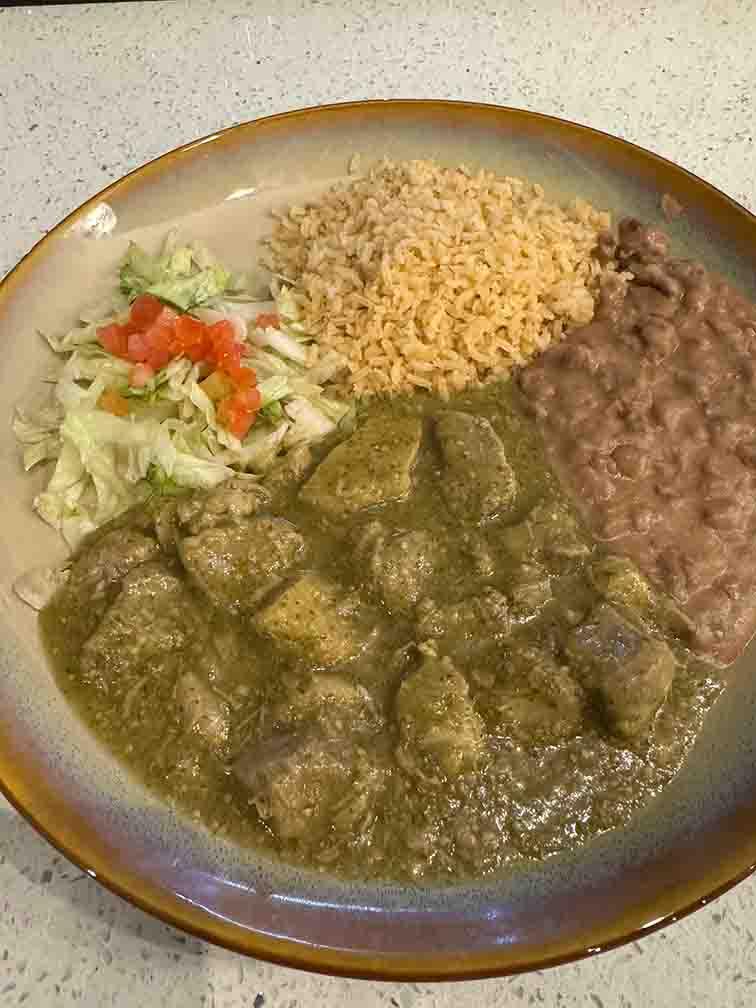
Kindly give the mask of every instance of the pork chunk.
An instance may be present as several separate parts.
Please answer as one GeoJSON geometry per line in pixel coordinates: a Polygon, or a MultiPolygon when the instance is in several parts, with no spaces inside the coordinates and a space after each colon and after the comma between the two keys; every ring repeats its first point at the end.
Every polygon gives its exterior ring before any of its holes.
{"type": "Polygon", "coordinates": [[[215,604],[239,610],[254,609],[268,593],[281,584],[285,575],[304,554],[304,539],[293,525],[283,518],[260,518],[207,528],[195,535],[182,539],[179,544],[179,555],[189,575],[200,590],[215,604]]]}
{"type": "Polygon", "coordinates": [[[536,563],[523,563],[517,567],[513,573],[509,589],[512,612],[515,618],[521,622],[528,622],[537,616],[540,612],[552,599],[551,577],[541,565],[536,563]]]}
{"type": "Polygon", "coordinates": [[[565,502],[557,500],[545,500],[536,505],[528,516],[527,521],[532,530],[534,543],[542,552],[547,560],[552,562],[577,560],[588,555],[590,548],[575,516],[565,502]]]}
{"type": "Polygon", "coordinates": [[[73,650],[78,650],[96,629],[106,610],[120,590],[121,582],[130,572],[160,556],[160,547],[156,540],[138,528],[118,527],[98,534],[74,557],[69,576],[52,602],[63,614],[68,608],[76,613],[77,618],[72,621],[70,644],[73,650]]]}
{"type": "Polygon", "coordinates": [[[234,774],[249,791],[258,812],[280,838],[310,849],[315,848],[328,837],[347,842],[368,830],[374,816],[373,811],[385,782],[385,772],[362,746],[348,740],[323,737],[317,734],[291,733],[249,747],[234,764],[234,774]]]}
{"type": "Polygon", "coordinates": [[[575,629],[568,639],[568,651],[578,671],[597,692],[610,727],[619,737],[629,742],[641,742],[648,735],[655,715],[665,700],[674,678],[676,663],[674,655],[666,644],[648,637],[625,619],[609,605],[601,604],[594,609],[587,621],[575,629]]]}
{"type": "Polygon", "coordinates": [[[623,557],[610,555],[603,557],[591,566],[589,573],[591,581],[596,590],[611,604],[637,611],[646,614],[652,606],[653,598],[649,584],[632,563],[623,557]]]}
{"type": "Polygon", "coordinates": [[[380,522],[375,521],[370,523],[361,533],[355,556],[363,580],[383,601],[390,612],[402,615],[410,615],[419,601],[428,594],[437,571],[445,559],[444,547],[429,532],[417,530],[392,534],[384,529],[380,522]]]}
{"type": "Polygon", "coordinates": [[[351,734],[362,734],[375,729],[380,722],[376,707],[370,694],[363,686],[336,675],[324,672],[316,672],[297,679],[289,685],[284,697],[276,704],[271,713],[271,719],[287,733],[305,726],[316,726],[321,734],[330,737],[346,737],[351,734]]]}
{"type": "Polygon", "coordinates": [[[672,634],[689,646],[695,638],[695,624],[672,599],[653,590],[648,582],[627,558],[608,554],[591,565],[589,573],[593,586],[611,605],[637,619],[648,620],[672,634]]]}
{"type": "Polygon", "coordinates": [[[496,733],[511,737],[524,744],[536,742],[555,742],[576,734],[580,731],[583,701],[583,692],[564,667],[558,665],[551,655],[539,648],[523,647],[508,651],[492,694],[490,727],[496,733]]]}
{"type": "Polygon", "coordinates": [[[424,646],[422,664],[401,683],[396,700],[396,713],[399,729],[399,743],[396,754],[400,764],[407,772],[425,779],[454,778],[476,767],[482,754],[484,729],[482,719],[473,707],[467,682],[448,658],[439,658],[432,648],[424,646]]]}
{"type": "Polygon", "coordinates": [[[515,474],[508,460],[504,446],[488,420],[465,412],[445,411],[436,418],[436,433],[445,469],[441,487],[448,509],[460,520],[478,523],[506,513],[513,505],[518,490],[515,474]]]}
{"type": "Polygon", "coordinates": [[[190,594],[178,578],[160,563],[154,562],[137,568],[124,579],[121,591],[107,610],[96,629],[83,645],[80,661],[83,678],[99,688],[107,690],[114,685],[118,687],[126,677],[149,669],[151,663],[164,662],[168,657],[177,663],[182,653],[188,650],[204,629],[202,618],[190,594]]]}
{"type": "Polygon", "coordinates": [[[478,595],[457,602],[439,606],[429,600],[418,606],[418,619],[415,638],[419,641],[434,639],[442,650],[452,653],[480,644],[499,640],[507,636],[511,629],[510,607],[507,598],[494,588],[486,588],[478,595]]]}
{"type": "Polygon", "coordinates": [[[422,430],[419,418],[379,414],[370,418],[346,440],[335,447],[319,466],[301,491],[300,497],[331,519],[339,519],[371,506],[406,497],[412,487],[411,473],[419,448],[422,430]]]}
{"type": "Polygon", "coordinates": [[[183,531],[191,535],[195,535],[220,523],[241,522],[257,514],[270,503],[270,494],[260,482],[248,476],[239,476],[231,479],[210,490],[196,492],[176,499],[176,517],[183,531]]]}
{"type": "Polygon", "coordinates": [[[180,675],[175,688],[175,699],[185,731],[197,737],[217,756],[222,759],[228,754],[231,724],[228,704],[219,697],[202,677],[192,670],[180,675]]]}
{"type": "Polygon", "coordinates": [[[282,647],[310,665],[329,666],[354,658],[366,645],[367,639],[355,617],[353,601],[334,584],[314,573],[305,573],[256,615],[255,624],[259,632],[271,638],[282,647]]]}
{"type": "Polygon", "coordinates": [[[300,486],[310,471],[313,465],[313,456],[312,449],[307,445],[299,445],[291,448],[283,458],[276,462],[264,476],[264,486],[273,499],[274,505],[284,503],[300,486]]]}
{"type": "Polygon", "coordinates": [[[588,555],[590,550],[579,524],[567,505],[562,501],[546,500],[536,505],[524,520],[504,528],[498,532],[497,543],[507,556],[512,559],[526,561],[536,554],[551,565],[578,560],[588,555]]]}
{"type": "Polygon", "coordinates": [[[84,583],[95,588],[102,585],[111,583],[124,577],[133,569],[157,557],[160,551],[158,541],[137,529],[125,527],[113,529],[100,536],[74,560],[68,585],[71,590],[84,583]]]}

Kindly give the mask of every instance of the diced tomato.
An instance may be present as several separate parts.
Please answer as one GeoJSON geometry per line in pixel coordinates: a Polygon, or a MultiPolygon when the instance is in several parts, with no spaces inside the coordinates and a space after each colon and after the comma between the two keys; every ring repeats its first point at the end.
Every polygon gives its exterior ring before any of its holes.
{"type": "Polygon", "coordinates": [[[148,294],[142,294],[135,299],[131,306],[129,317],[131,322],[137,327],[141,329],[146,329],[163,313],[164,305],[158,298],[148,294]]]}
{"type": "Polygon", "coordinates": [[[127,399],[123,396],[114,388],[108,388],[103,392],[99,398],[98,403],[99,408],[117,417],[126,417],[129,413],[129,404],[127,399]]]}
{"type": "Polygon", "coordinates": [[[208,328],[203,322],[188,315],[181,315],[176,319],[174,327],[175,339],[174,345],[177,354],[184,354],[196,363],[205,359],[210,348],[210,343],[208,335],[208,328]]]}
{"type": "Polygon", "coordinates": [[[241,439],[246,435],[256,418],[256,412],[247,409],[236,401],[235,395],[221,401],[218,407],[217,413],[220,424],[237,437],[241,439]]]}
{"type": "Polygon", "coordinates": [[[228,364],[232,364],[238,367],[241,361],[242,345],[239,343],[232,323],[224,321],[220,323],[216,323],[211,337],[216,348],[216,353],[228,364]]]}
{"type": "MultiPolygon", "coordinates": [[[[126,350],[120,355],[135,363],[149,363],[155,370],[164,366],[177,355],[171,345],[174,324],[177,316],[173,310],[162,305],[155,299],[151,299],[160,305],[160,310],[149,325],[138,325],[132,320],[120,327],[127,337],[126,350]]],[[[143,317],[147,317],[147,310],[141,313],[143,317]]]]}
{"type": "Polygon", "coordinates": [[[220,349],[216,349],[213,355],[216,365],[227,373],[231,373],[239,370],[241,366],[241,348],[235,345],[225,346],[220,349]]]}
{"type": "Polygon", "coordinates": [[[168,313],[164,310],[151,326],[144,333],[146,349],[145,361],[156,371],[165,366],[178,355],[175,345],[175,325],[176,319],[173,312],[168,313]]]}
{"type": "Polygon", "coordinates": [[[114,323],[102,327],[97,330],[97,337],[100,344],[109,352],[117,356],[124,358],[128,356],[128,346],[129,332],[128,327],[114,323]]]}
{"type": "Polygon", "coordinates": [[[254,370],[243,366],[228,365],[224,371],[233,381],[237,389],[249,389],[256,385],[257,379],[256,374],[254,370]]]}
{"type": "Polygon", "coordinates": [[[256,412],[261,408],[261,394],[258,387],[251,387],[247,389],[241,389],[236,393],[235,397],[238,403],[242,405],[247,409],[251,411],[256,412]]]}
{"type": "MultiPolygon", "coordinates": [[[[185,356],[196,363],[204,362],[230,381],[230,388],[219,389],[217,399],[235,399],[227,408],[229,419],[232,412],[256,412],[259,408],[259,394],[256,389],[255,371],[240,364],[244,345],[237,341],[233,323],[223,320],[210,326],[187,314],[179,315],[151,295],[141,295],[132,306],[129,319],[126,323],[105,326],[98,330],[98,339],[105,349],[135,364],[130,380],[137,387],[148,382],[155,372],[179,356],[185,356]],[[241,394],[249,392],[246,400],[241,394]]],[[[253,420],[237,417],[228,420],[235,428],[247,430],[253,420]]]]}
{"type": "Polygon", "coordinates": [[[162,346],[154,346],[149,349],[146,363],[155,371],[158,371],[174,360],[176,356],[170,347],[162,346]]]}
{"type": "Polygon", "coordinates": [[[224,372],[219,370],[215,370],[205,379],[200,383],[200,387],[213,402],[218,402],[232,395],[235,390],[234,384],[230,377],[224,372]]]}
{"type": "Polygon", "coordinates": [[[217,417],[218,421],[221,425],[232,433],[236,433],[236,429],[239,422],[239,411],[234,408],[232,395],[220,401],[217,405],[217,417]]]}
{"type": "Polygon", "coordinates": [[[146,361],[148,356],[149,346],[146,332],[137,330],[128,334],[127,339],[127,351],[125,355],[132,363],[142,363],[146,361]]]}
{"type": "Polygon", "coordinates": [[[129,382],[132,387],[137,388],[144,388],[154,376],[154,370],[149,364],[143,363],[137,363],[132,368],[129,377],[129,382]]]}
{"type": "Polygon", "coordinates": [[[276,313],[259,313],[255,319],[255,327],[263,329],[270,327],[275,328],[280,328],[280,316],[276,313]]]}
{"type": "Polygon", "coordinates": [[[261,397],[258,387],[238,390],[220,402],[217,411],[218,420],[225,428],[239,438],[243,438],[254,423],[261,404],[261,397]]]}
{"type": "Polygon", "coordinates": [[[228,372],[230,368],[240,367],[242,346],[237,342],[233,326],[230,322],[224,320],[211,325],[208,329],[208,333],[211,349],[206,359],[217,367],[228,372]]]}

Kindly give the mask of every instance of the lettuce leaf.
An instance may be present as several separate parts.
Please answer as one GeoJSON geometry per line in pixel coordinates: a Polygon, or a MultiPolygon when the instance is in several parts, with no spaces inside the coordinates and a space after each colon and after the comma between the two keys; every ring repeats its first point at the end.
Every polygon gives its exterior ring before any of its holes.
{"type": "Polygon", "coordinates": [[[285,404],[284,410],[291,423],[291,427],[287,433],[285,441],[287,447],[319,440],[329,434],[335,429],[336,425],[328,416],[303,397],[295,397],[285,404]]]}
{"type": "Polygon", "coordinates": [[[182,311],[208,304],[232,289],[232,274],[214,260],[208,251],[199,245],[184,245],[175,247],[172,234],[166,241],[162,253],[153,257],[135,243],[130,244],[119,272],[120,288],[130,301],[142,294],[151,294],[182,311]]]}
{"type": "Polygon", "coordinates": [[[285,376],[277,375],[268,378],[258,383],[258,387],[261,397],[262,408],[264,408],[282,399],[291,393],[291,388],[288,380],[285,376]]]}

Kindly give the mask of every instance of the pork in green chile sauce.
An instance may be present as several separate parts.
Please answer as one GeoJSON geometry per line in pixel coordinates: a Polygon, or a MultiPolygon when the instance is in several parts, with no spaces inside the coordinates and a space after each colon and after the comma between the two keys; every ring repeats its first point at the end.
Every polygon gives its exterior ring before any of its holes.
{"type": "Polygon", "coordinates": [[[509,381],[441,400],[426,395],[372,400],[361,407],[354,434],[285,459],[263,481],[241,477],[220,488],[133,511],[84,545],[74,563],[74,573],[42,615],[44,632],[62,687],[100,738],[144,781],[219,835],[299,864],[350,877],[455,881],[497,872],[511,863],[572,848],[593,834],[622,824],[676,773],[722,683],[715,669],[689,654],[675,621],[661,618],[672,606],[628,563],[597,549],[554,477],[515,383],[509,381]]]}

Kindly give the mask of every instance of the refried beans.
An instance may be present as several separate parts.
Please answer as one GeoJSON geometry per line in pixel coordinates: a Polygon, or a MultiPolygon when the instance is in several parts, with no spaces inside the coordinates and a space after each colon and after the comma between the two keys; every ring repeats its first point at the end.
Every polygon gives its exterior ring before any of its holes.
{"type": "Polygon", "coordinates": [[[668,256],[666,234],[627,218],[619,224],[618,239],[603,235],[598,250],[603,257],[616,259],[621,274],[606,277],[594,320],[548,351],[521,373],[521,386],[542,433],[550,461],[598,539],[612,543],[612,550],[630,557],[651,581],[673,598],[690,623],[692,648],[725,664],[735,659],[756,631],[756,308],[730,285],[697,262],[668,256]]]}

